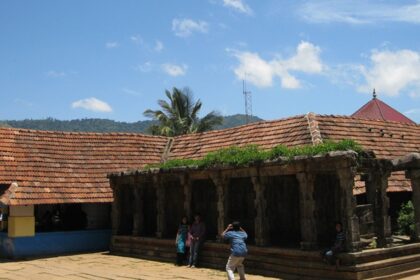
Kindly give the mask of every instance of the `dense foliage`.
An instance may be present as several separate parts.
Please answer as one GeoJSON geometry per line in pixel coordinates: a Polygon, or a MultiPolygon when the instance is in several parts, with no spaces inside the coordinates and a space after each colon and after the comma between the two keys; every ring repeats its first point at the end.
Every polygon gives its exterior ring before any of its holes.
{"type": "Polygon", "coordinates": [[[328,141],[318,145],[312,146],[312,145],[289,148],[280,144],[270,150],[264,150],[256,145],[250,145],[242,147],[233,146],[208,153],[204,158],[195,160],[191,159],[174,159],[161,164],[147,166],[146,169],[155,168],[169,169],[176,167],[191,167],[195,166],[200,168],[204,168],[214,166],[243,166],[254,163],[276,159],[280,157],[284,157],[290,159],[296,156],[311,156],[321,154],[325,154],[332,151],[341,151],[352,150],[358,152],[362,151],[361,147],[355,141],[349,140],[343,140],[338,142],[328,141]]]}
{"type": "Polygon", "coordinates": [[[161,108],[158,110],[153,110],[149,109],[144,112],[144,116],[151,118],[158,123],[152,125],[149,129],[152,134],[166,136],[174,136],[207,131],[212,129],[216,126],[222,124],[223,119],[217,112],[212,111],[202,118],[199,118],[199,114],[202,104],[200,100],[195,101],[191,92],[188,88],[180,89],[174,87],[171,92],[167,90],[165,92],[168,101],[160,99],[158,103],[161,108]]]}
{"type": "Polygon", "coordinates": [[[412,201],[407,201],[409,202],[401,204],[401,209],[398,214],[398,219],[397,219],[399,231],[400,234],[411,236],[414,234],[415,228],[414,209],[412,201]]]}
{"type": "MultiPolygon", "coordinates": [[[[147,133],[149,127],[156,122],[148,120],[130,123],[126,122],[119,122],[107,119],[87,119],[65,120],[59,120],[51,118],[36,120],[31,119],[2,121],[0,123],[0,127],[10,127],[32,129],[40,130],[61,131],[84,132],[124,132],[143,133],[147,133]]],[[[227,116],[223,117],[223,121],[221,125],[216,126],[215,129],[228,128],[245,124],[246,116],[238,114],[238,115],[227,116]]],[[[261,121],[262,119],[253,116],[252,121],[261,121]]]]}

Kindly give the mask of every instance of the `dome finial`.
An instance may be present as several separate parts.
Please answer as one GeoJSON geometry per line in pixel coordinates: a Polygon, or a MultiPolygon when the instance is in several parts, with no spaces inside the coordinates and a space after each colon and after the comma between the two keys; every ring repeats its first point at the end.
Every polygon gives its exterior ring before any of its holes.
{"type": "Polygon", "coordinates": [[[373,99],[376,99],[377,96],[375,88],[373,90],[373,99]]]}

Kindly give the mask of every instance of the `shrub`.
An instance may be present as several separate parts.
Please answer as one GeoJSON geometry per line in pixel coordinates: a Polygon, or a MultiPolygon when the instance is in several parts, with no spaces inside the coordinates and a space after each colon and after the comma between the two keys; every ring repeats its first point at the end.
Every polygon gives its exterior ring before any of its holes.
{"type": "Polygon", "coordinates": [[[401,209],[398,213],[398,217],[397,221],[398,223],[399,233],[402,234],[411,236],[414,234],[415,228],[414,209],[412,201],[407,201],[409,202],[401,204],[401,209]]]}

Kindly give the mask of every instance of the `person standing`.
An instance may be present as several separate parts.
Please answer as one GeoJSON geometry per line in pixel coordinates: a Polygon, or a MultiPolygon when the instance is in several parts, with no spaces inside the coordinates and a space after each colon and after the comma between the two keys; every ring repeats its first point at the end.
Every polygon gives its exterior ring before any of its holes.
{"type": "Polygon", "coordinates": [[[227,226],[227,227],[221,235],[223,239],[230,242],[231,246],[231,255],[230,255],[226,265],[226,269],[228,276],[228,280],[234,280],[234,271],[237,270],[239,274],[241,280],[245,280],[245,274],[243,262],[248,252],[247,247],[245,241],[248,237],[247,234],[238,221],[236,221],[227,226]]]}
{"type": "Polygon", "coordinates": [[[178,266],[182,265],[185,259],[186,252],[186,248],[187,236],[189,231],[189,227],[188,223],[187,218],[188,217],[184,216],[181,221],[179,225],[176,239],[177,255],[176,265],[178,265],[178,266]]]}
{"type": "Polygon", "coordinates": [[[337,255],[342,252],[344,251],[345,243],[345,233],[341,222],[337,222],[336,221],[335,226],[336,235],[334,243],[330,249],[324,250],[321,254],[325,262],[326,262],[332,265],[335,263],[337,267],[338,266],[338,262],[337,255]]]}
{"type": "Polygon", "coordinates": [[[201,217],[199,213],[194,216],[194,221],[190,229],[191,238],[190,253],[189,262],[188,266],[194,268],[197,266],[197,263],[201,246],[203,244],[206,230],[204,222],[201,221],[201,217]]]}

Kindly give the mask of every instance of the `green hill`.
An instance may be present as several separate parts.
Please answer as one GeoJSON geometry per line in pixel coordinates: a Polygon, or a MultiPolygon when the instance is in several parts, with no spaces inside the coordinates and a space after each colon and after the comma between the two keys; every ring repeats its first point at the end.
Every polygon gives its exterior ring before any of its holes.
{"type": "MultiPolygon", "coordinates": [[[[0,121],[0,126],[8,126],[18,128],[23,128],[41,130],[63,131],[82,132],[124,132],[147,133],[147,128],[155,122],[149,120],[130,123],[128,122],[120,122],[107,119],[87,119],[65,120],[59,120],[51,118],[36,120],[31,119],[19,120],[10,120],[0,121]]],[[[217,129],[228,128],[242,125],[246,123],[245,115],[237,114],[230,116],[225,116],[222,125],[215,128],[217,129]]],[[[263,119],[256,117],[252,117],[251,122],[260,121],[263,119]]]]}

